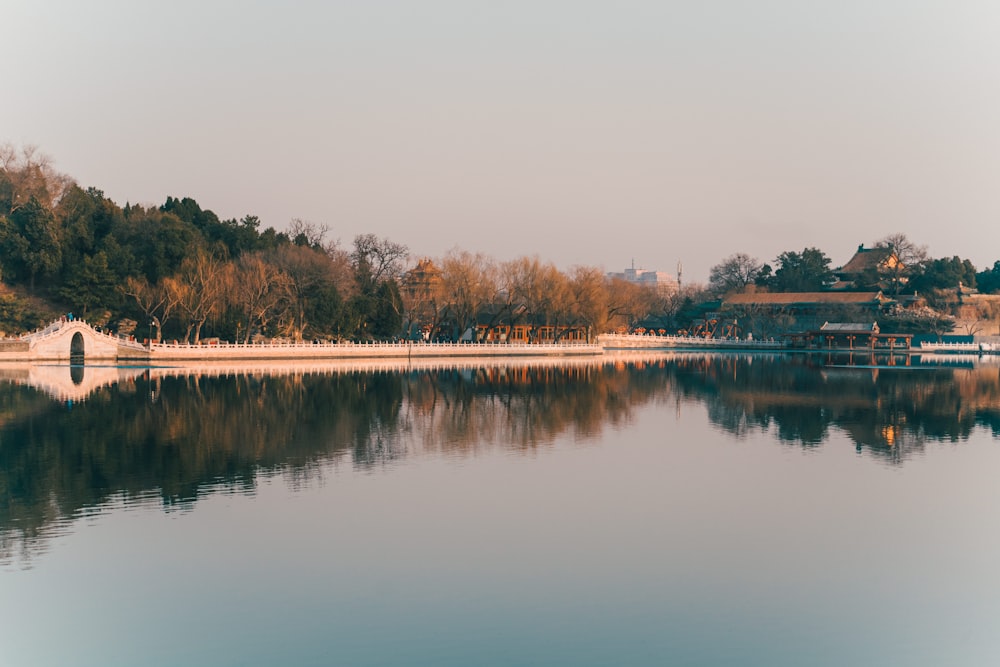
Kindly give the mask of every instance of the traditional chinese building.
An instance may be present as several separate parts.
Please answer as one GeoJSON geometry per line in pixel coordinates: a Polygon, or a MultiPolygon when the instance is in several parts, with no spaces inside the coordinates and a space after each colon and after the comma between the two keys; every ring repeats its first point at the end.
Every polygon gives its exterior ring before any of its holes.
{"type": "Polygon", "coordinates": [[[793,332],[804,332],[818,329],[825,321],[877,321],[888,301],[881,292],[830,292],[751,292],[729,295],[723,300],[715,319],[720,323],[729,323],[737,334],[742,336],[752,332],[755,337],[772,337],[793,332]]]}
{"type": "Polygon", "coordinates": [[[849,307],[878,313],[888,300],[881,291],[869,292],[750,292],[729,295],[722,302],[722,310],[730,310],[740,307],[752,307],[764,310],[781,311],[798,315],[813,315],[828,309],[849,307]]]}
{"type": "Polygon", "coordinates": [[[901,276],[904,266],[892,249],[882,247],[866,248],[861,244],[851,259],[841,267],[832,271],[838,280],[829,289],[836,290],[842,290],[876,286],[882,291],[890,288],[894,280],[903,280],[901,276]]]}
{"type": "Polygon", "coordinates": [[[789,336],[792,344],[813,348],[848,350],[874,350],[903,351],[910,350],[913,334],[881,333],[877,322],[825,322],[822,326],[815,330],[789,336]]]}
{"type": "Polygon", "coordinates": [[[429,259],[425,258],[418,261],[415,267],[405,274],[401,282],[401,290],[404,295],[414,299],[426,299],[431,298],[438,294],[443,284],[443,272],[429,259]]]}

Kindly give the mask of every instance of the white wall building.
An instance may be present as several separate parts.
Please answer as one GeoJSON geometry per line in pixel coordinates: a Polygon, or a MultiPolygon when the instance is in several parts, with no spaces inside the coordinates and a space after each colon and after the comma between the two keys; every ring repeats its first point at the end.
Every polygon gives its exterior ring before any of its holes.
{"type": "Polygon", "coordinates": [[[622,272],[611,272],[607,273],[607,279],[620,279],[635,284],[655,289],[666,292],[675,292],[678,288],[678,282],[673,276],[668,273],[659,271],[635,268],[634,263],[632,267],[626,269],[622,272]]]}

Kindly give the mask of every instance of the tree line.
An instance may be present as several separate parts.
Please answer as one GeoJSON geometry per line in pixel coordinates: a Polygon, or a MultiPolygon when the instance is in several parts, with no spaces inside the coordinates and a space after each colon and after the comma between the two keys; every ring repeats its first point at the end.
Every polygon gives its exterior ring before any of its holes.
{"type": "Polygon", "coordinates": [[[375,322],[375,334],[380,333],[379,314],[385,302],[396,298],[391,284],[403,267],[406,247],[371,235],[359,235],[349,251],[326,239],[326,227],[294,219],[285,233],[262,227],[258,216],[223,220],[190,198],[169,197],[161,206],[117,205],[96,188],[83,188],[52,168],[50,160],[33,149],[0,146],[0,265],[4,282],[28,298],[18,300],[8,291],[0,301],[0,320],[7,329],[32,328],[54,312],[71,313],[97,325],[127,328],[131,320],[138,333],[163,334],[196,342],[205,334],[245,340],[258,332],[300,338],[307,332],[352,336],[359,321],[375,322]]]}
{"type": "Polygon", "coordinates": [[[414,284],[406,246],[372,234],[360,234],[347,249],[330,239],[327,226],[292,219],[287,233],[264,227],[258,217],[249,214],[239,219],[222,219],[190,198],[168,197],[161,206],[118,205],[94,187],[83,188],[53,168],[50,159],[33,149],[0,145],[0,267],[4,283],[26,298],[18,299],[10,292],[0,295],[0,324],[9,331],[31,329],[58,313],[70,313],[98,325],[157,340],[164,338],[196,342],[208,336],[248,342],[258,335],[270,338],[354,340],[391,339],[434,331],[437,336],[456,340],[490,309],[494,320],[579,327],[595,334],[609,327],[626,328],[653,310],[668,311],[678,295],[652,294],[624,281],[608,282],[597,267],[576,267],[566,272],[533,256],[500,263],[484,255],[454,249],[436,261],[440,269],[430,282],[414,284]]]}
{"type": "MultiPolygon", "coordinates": [[[[990,268],[978,271],[970,260],[954,257],[931,258],[926,247],[914,242],[901,232],[878,239],[871,250],[881,250],[899,261],[883,266],[870,266],[860,273],[846,289],[854,291],[886,291],[893,296],[904,294],[926,294],[931,300],[942,297],[940,292],[961,286],[987,294],[1000,292],[1000,259],[990,268]]],[[[808,247],[800,251],[787,251],[780,253],[771,264],[745,253],[734,253],[711,268],[708,288],[716,297],[757,288],[774,292],[799,292],[822,291],[835,282],[837,275],[829,257],[818,248],[808,247]]]]}
{"type": "MultiPolygon", "coordinates": [[[[0,325],[7,333],[35,328],[57,314],[72,313],[95,324],[144,337],[198,342],[206,336],[245,342],[260,337],[296,340],[380,340],[423,337],[456,340],[476,326],[521,326],[530,330],[585,331],[589,337],[605,331],[629,331],[651,322],[666,332],[687,328],[725,294],[752,289],[770,291],[820,291],[835,280],[828,256],[817,248],[782,252],[769,264],[740,252],[712,267],[708,285],[691,284],[679,289],[652,289],[609,277],[599,267],[579,266],[563,271],[535,256],[501,262],[482,254],[453,248],[437,259],[412,264],[407,246],[370,234],[359,234],[347,248],[329,237],[329,227],[295,219],[284,233],[263,225],[256,215],[224,220],[189,197],[168,197],[161,206],[118,205],[97,188],[83,188],[53,168],[51,160],[32,147],[0,146],[0,272],[8,289],[0,292],[0,325]]],[[[851,289],[886,289],[893,295],[918,292],[934,300],[959,283],[986,293],[1000,291],[1000,260],[983,272],[958,257],[931,259],[925,250],[899,233],[877,241],[876,247],[889,248],[902,260],[896,269],[860,275],[851,289]]]]}
{"type": "MultiPolygon", "coordinates": [[[[870,253],[869,262],[862,261],[860,267],[834,269],[825,253],[814,247],[780,253],[771,265],[745,253],[733,254],[711,268],[708,290],[716,300],[730,295],[753,291],[774,292],[820,292],[830,290],[865,292],[881,292],[893,300],[878,316],[879,325],[885,331],[942,335],[955,330],[961,322],[961,332],[970,335],[994,330],[993,325],[1000,315],[1000,301],[971,297],[975,294],[1000,294],[1000,260],[990,268],[978,271],[971,261],[957,256],[936,258],[930,256],[926,247],[916,243],[900,232],[878,239],[872,248],[859,247],[859,254],[870,253]]],[[[745,324],[756,324],[756,329],[776,335],[801,324],[787,314],[761,308],[745,307],[739,310],[745,324]]],[[[829,319],[841,318],[845,321],[864,320],[870,316],[851,308],[830,306],[823,314],[829,319]]]]}

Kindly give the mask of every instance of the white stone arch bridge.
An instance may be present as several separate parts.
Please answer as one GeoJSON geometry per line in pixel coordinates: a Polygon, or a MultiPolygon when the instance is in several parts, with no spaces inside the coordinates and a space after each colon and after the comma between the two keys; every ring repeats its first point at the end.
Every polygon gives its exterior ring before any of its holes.
{"type": "Polygon", "coordinates": [[[117,360],[124,348],[130,351],[145,350],[143,345],[135,341],[98,331],[84,321],[79,320],[59,319],[42,330],[23,335],[15,341],[9,341],[5,349],[0,347],[0,358],[12,358],[35,361],[45,360],[79,362],[98,360],[117,360]]]}

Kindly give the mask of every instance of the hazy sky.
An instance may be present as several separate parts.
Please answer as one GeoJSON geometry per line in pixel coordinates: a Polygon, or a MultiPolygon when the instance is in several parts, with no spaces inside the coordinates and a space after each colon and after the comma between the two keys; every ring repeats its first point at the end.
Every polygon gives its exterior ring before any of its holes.
{"type": "Polygon", "coordinates": [[[617,271],[629,264],[672,272],[683,261],[685,280],[705,281],[709,267],[737,251],[769,261],[782,251],[818,246],[839,266],[862,244],[901,231],[937,256],[961,255],[982,270],[1000,258],[1000,3],[995,0],[684,1],[422,0],[336,2],[0,0],[0,141],[36,145],[82,185],[99,187],[115,201],[160,204],[169,196],[190,196],[225,219],[252,213],[280,230],[294,217],[326,225],[343,244],[368,231],[407,244],[415,255],[439,256],[455,246],[505,259],[535,254],[564,268],[583,263],[617,271]]]}

